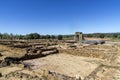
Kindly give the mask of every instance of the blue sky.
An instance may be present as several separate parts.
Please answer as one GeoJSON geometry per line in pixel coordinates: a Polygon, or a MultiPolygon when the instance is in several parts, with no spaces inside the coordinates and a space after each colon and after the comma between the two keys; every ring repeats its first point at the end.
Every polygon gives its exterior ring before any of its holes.
{"type": "Polygon", "coordinates": [[[106,32],[120,32],[120,0],[0,0],[0,32],[3,33],[8,32],[6,33],[23,34],[27,34],[32,32],[36,32],[42,34],[74,34],[74,32],[79,31],[83,32],[84,33],[106,32]]]}

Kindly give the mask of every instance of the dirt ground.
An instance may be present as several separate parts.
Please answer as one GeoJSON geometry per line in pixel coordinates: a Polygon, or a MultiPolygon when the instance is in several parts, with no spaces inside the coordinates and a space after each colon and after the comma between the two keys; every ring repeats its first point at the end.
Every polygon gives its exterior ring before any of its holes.
{"type": "Polygon", "coordinates": [[[47,69],[49,71],[54,71],[54,72],[62,74],[73,77],[80,76],[81,78],[82,79],[83,79],[92,72],[99,66],[103,63],[103,61],[99,59],[82,57],[75,56],[62,53],[58,54],[56,54],[48,56],[43,58],[31,60],[24,61],[24,63],[27,63],[35,66],[31,66],[31,70],[32,68],[33,70],[38,72],[40,68],[41,69],[45,70],[47,69]]]}
{"type": "MultiPolygon", "coordinates": [[[[61,42],[60,41],[57,43],[56,41],[55,44],[57,44],[58,45],[53,45],[55,43],[53,42],[52,43],[50,46],[55,47],[59,50],[59,53],[52,54],[45,56],[33,59],[31,59],[20,61],[20,63],[18,64],[11,63],[10,65],[0,67],[0,80],[77,80],[75,79],[80,80],[120,80],[120,46],[119,42],[114,42],[108,41],[104,44],[100,45],[89,45],[78,43],[72,43],[72,46],[74,47],[69,47],[70,44],[63,42],[65,41],[61,42]]],[[[24,55],[25,55],[26,51],[27,48],[20,48],[10,47],[6,45],[0,45],[0,51],[1,55],[0,60],[1,60],[1,64],[3,63],[2,60],[7,57],[20,57],[24,55]]],[[[37,46],[42,45],[40,44],[36,46],[39,47],[37,46]]],[[[29,43],[32,44],[33,44],[33,42],[29,43]]],[[[46,46],[46,45],[47,44],[43,45],[46,46]]]]}

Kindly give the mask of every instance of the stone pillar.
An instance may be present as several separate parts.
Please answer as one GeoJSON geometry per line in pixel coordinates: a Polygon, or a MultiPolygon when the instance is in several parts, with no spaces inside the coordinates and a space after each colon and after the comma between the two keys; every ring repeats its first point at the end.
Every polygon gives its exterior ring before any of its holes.
{"type": "Polygon", "coordinates": [[[78,41],[82,41],[83,39],[83,37],[82,32],[76,32],[74,38],[74,40],[78,42],[78,41]]]}

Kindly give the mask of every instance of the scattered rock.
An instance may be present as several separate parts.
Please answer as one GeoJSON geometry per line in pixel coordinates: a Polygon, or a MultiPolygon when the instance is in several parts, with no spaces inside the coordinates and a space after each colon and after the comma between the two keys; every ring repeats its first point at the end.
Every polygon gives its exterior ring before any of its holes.
{"type": "Polygon", "coordinates": [[[0,77],[2,77],[2,74],[0,72],[0,77]]]}
{"type": "Polygon", "coordinates": [[[2,53],[0,53],[0,57],[3,56],[2,53]]]}

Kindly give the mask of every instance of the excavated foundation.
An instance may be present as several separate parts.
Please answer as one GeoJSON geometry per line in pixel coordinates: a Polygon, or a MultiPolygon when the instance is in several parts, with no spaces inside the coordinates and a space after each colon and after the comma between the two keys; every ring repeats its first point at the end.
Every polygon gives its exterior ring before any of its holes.
{"type": "Polygon", "coordinates": [[[81,57],[71,55],[65,54],[53,54],[55,55],[50,56],[52,55],[46,57],[32,60],[29,60],[23,61],[23,64],[27,64],[29,67],[29,69],[36,71],[34,72],[39,72],[40,69],[45,70],[47,70],[51,72],[51,74],[53,74],[55,76],[61,77],[59,76],[64,75],[65,75],[71,78],[75,78],[78,77],[83,80],[86,77],[90,74],[98,67],[102,64],[103,61],[100,59],[96,59],[81,57]]]}

